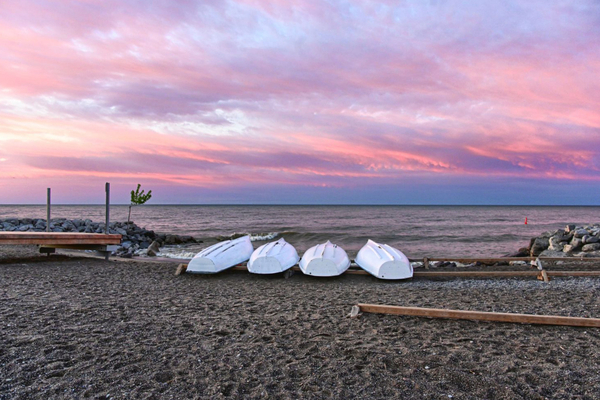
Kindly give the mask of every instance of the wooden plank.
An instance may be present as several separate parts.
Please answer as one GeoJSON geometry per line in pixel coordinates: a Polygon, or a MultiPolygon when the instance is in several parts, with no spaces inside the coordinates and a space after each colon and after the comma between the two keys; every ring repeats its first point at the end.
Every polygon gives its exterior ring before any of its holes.
{"type": "Polygon", "coordinates": [[[188,264],[179,264],[176,270],[175,274],[176,276],[181,275],[181,274],[186,272],[188,264]]]}
{"type": "Polygon", "coordinates": [[[67,232],[12,232],[2,231],[0,234],[0,244],[34,244],[45,245],[49,247],[53,245],[99,244],[97,245],[121,244],[122,235],[118,234],[103,234],[89,233],[67,232]]]}
{"type": "Polygon", "coordinates": [[[596,318],[587,318],[524,314],[471,311],[413,307],[367,304],[358,304],[360,311],[364,313],[376,313],[423,317],[453,319],[475,320],[482,321],[503,322],[533,324],[558,325],[589,327],[600,327],[600,319],[596,318]]]}

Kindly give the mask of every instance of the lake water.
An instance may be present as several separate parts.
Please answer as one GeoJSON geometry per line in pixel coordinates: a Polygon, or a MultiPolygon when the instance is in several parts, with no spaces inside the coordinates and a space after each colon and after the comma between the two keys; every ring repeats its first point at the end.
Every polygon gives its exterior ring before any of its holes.
{"type": "MultiPolygon", "coordinates": [[[[345,249],[351,258],[370,239],[396,247],[410,257],[494,257],[513,252],[529,244],[529,239],[545,231],[562,228],[567,224],[585,225],[600,222],[600,207],[482,206],[352,206],[232,205],[146,205],[133,207],[132,220],[138,225],[157,232],[191,235],[206,242],[179,250],[183,254],[191,254],[210,244],[238,233],[252,234],[255,247],[272,239],[282,237],[295,246],[300,254],[311,246],[329,240],[345,249]],[[528,225],[523,224],[527,217],[528,225]]],[[[52,218],[88,218],[102,223],[105,219],[105,207],[98,205],[52,205],[52,218]]],[[[46,218],[46,206],[24,205],[0,205],[0,218],[46,218]]],[[[111,221],[127,221],[127,205],[111,205],[111,221]]]]}

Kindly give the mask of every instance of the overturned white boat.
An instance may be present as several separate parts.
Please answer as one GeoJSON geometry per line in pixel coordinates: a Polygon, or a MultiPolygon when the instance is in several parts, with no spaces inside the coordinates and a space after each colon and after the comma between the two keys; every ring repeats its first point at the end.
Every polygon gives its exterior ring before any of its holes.
{"type": "Polygon", "coordinates": [[[282,238],[274,242],[271,242],[259,247],[253,252],[247,265],[248,271],[257,274],[274,274],[284,272],[299,262],[299,257],[296,249],[282,238]]]}
{"type": "Polygon", "coordinates": [[[345,272],[350,267],[350,261],[345,251],[340,247],[328,241],[326,243],[317,245],[312,247],[305,252],[299,264],[300,269],[304,274],[314,276],[325,277],[338,276],[345,272]]]}
{"type": "Polygon", "coordinates": [[[363,269],[377,278],[391,280],[412,278],[413,274],[413,269],[407,257],[400,251],[386,244],[379,244],[369,239],[367,243],[362,247],[358,253],[355,262],[363,269]]]}
{"type": "Polygon", "coordinates": [[[187,267],[186,272],[190,273],[207,274],[212,274],[217,273],[234,266],[249,259],[253,251],[253,247],[249,235],[234,239],[220,242],[205,249],[192,258],[187,267]]]}

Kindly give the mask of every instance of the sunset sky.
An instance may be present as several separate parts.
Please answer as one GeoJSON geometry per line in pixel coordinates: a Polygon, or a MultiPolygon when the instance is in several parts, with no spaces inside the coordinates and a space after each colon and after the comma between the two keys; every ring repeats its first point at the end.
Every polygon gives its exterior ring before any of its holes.
{"type": "Polygon", "coordinates": [[[0,0],[0,204],[45,203],[46,188],[51,186],[55,203],[104,203],[104,182],[111,182],[113,203],[129,203],[129,191],[139,183],[154,193],[151,203],[434,204],[561,204],[600,205],[600,1],[519,1],[215,0],[197,1],[101,0],[58,1],[0,0]]]}

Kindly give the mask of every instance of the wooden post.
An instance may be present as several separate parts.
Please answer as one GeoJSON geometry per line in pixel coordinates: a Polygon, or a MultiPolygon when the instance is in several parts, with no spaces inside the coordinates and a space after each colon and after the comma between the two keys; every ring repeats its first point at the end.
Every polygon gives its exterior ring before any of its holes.
{"type": "Polygon", "coordinates": [[[428,270],[429,268],[429,261],[427,257],[426,256],[423,260],[423,262],[424,268],[428,270]]]}
{"type": "Polygon", "coordinates": [[[47,221],[46,231],[49,232],[50,232],[50,228],[51,210],[51,188],[47,188],[47,221]]]}
{"type": "Polygon", "coordinates": [[[106,220],[105,233],[109,235],[109,223],[110,217],[109,219],[110,211],[110,183],[107,182],[105,185],[106,201],[106,220]]]}
{"type": "Polygon", "coordinates": [[[406,307],[385,305],[363,304],[357,304],[361,312],[389,314],[426,317],[434,318],[457,319],[515,323],[534,324],[559,325],[590,327],[596,327],[600,328],[600,318],[586,318],[524,314],[487,312],[456,310],[413,307],[406,307]]]}
{"type": "MultiPolygon", "coordinates": [[[[110,210],[110,183],[106,182],[105,186],[106,200],[106,219],[105,234],[109,235],[109,230],[110,210]]],[[[107,260],[108,261],[110,253],[107,251],[105,255],[105,260],[107,260]]]]}

